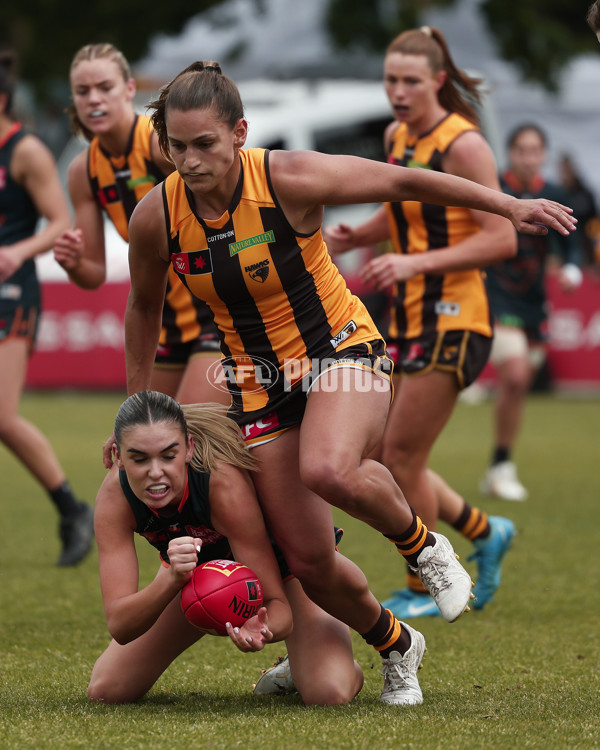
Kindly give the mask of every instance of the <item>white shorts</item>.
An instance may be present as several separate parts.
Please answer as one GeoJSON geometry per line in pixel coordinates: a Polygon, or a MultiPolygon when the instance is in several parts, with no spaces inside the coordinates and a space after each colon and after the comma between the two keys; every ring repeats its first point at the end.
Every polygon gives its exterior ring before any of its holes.
{"type": "Polygon", "coordinates": [[[490,356],[490,362],[495,366],[501,365],[508,360],[518,358],[527,358],[534,369],[539,369],[543,364],[546,356],[545,347],[542,342],[533,342],[529,341],[525,332],[519,328],[500,325],[496,325],[490,356]]]}

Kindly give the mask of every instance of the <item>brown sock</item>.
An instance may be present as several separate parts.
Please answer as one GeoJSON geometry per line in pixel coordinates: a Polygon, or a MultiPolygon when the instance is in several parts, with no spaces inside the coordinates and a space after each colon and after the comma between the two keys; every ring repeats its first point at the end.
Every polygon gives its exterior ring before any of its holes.
{"type": "Polygon", "coordinates": [[[393,542],[400,553],[411,567],[416,568],[418,558],[423,549],[428,546],[435,546],[435,537],[430,533],[411,507],[413,519],[409,527],[400,536],[385,536],[393,542]]]}
{"type": "Polygon", "coordinates": [[[486,538],[490,533],[490,526],[488,520],[488,515],[477,508],[473,508],[465,502],[464,507],[459,517],[452,525],[459,533],[471,541],[486,538]]]}
{"type": "Polygon", "coordinates": [[[397,651],[403,656],[410,647],[411,643],[410,635],[407,630],[403,629],[399,620],[393,615],[391,611],[381,607],[381,613],[375,626],[362,636],[365,641],[376,649],[381,654],[382,658],[389,658],[391,651],[397,651]]]}

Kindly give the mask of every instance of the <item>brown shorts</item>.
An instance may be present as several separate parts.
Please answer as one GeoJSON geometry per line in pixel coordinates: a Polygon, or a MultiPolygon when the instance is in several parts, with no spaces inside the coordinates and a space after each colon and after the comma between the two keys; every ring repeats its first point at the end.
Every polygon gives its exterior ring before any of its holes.
{"type": "Polygon", "coordinates": [[[155,357],[155,366],[160,369],[179,368],[184,368],[192,357],[201,354],[207,354],[218,355],[220,352],[220,344],[217,332],[204,334],[188,342],[182,343],[159,345],[155,357]]]}
{"type": "Polygon", "coordinates": [[[461,390],[473,383],[480,374],[488,360],[493,339],[471,331],[458,330],[428,333],[419,337],[388,342],[387,351],[394,362],[396,374],[410,376],[418,376],[436,370],[454,373],[461,390]]]}
{"type": "Polygon", "coordinates": [[[311,390],[319,388],[319,380],[323,374],[333,369],[346,368],[369,371],[389,382],[394,364],[387,354],[384,341],[379,339],[368,343],[354,345],[338,351],[333,359],[321,360],[315,364],[307,377],[291,389],[277,405],[245,413],[238,413],[232,408],[229,415],[240,425],[247,447],[254,447],[266,443],[277,438],[285,431],[301,423],[305,412],[307,397],[311,390]]]}

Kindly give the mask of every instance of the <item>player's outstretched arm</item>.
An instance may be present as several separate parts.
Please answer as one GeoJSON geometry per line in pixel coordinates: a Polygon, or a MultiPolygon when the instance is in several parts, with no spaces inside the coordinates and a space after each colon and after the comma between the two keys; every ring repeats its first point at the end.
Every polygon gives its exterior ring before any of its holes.
{"type": "Polygon", "coordinates": [[[408,200],[445,205],[459,206],[500,215],[509,219],[518,231],[530,234],[546,234],[549,227],[564,235],[576,229],[576,221],[571,215],[572,209],[547,199],[520,200],[462,177],[424,169],[406,168],[357,157],[330,155],[307,151],[289,152],[276,151],[271,154],[270,162],[273,185],[290,223],[301,232],[315,224],[319,206],[408,200]]]}

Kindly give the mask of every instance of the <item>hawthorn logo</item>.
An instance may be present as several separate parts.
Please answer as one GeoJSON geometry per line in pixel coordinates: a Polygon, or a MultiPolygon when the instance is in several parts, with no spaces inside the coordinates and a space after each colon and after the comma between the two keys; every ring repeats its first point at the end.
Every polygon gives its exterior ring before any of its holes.
{"type": "Polygon", "coordinates": [[[275,242],[274,232],[270,230],[255,236],[229,244],[229,248],[230,256],[232,257],[243,250],[257,245],[275,242]]]}
{"type": "Polygon", "coordinates": [[[458,351],[458,347],[453,345],[443,347],[443,358],[448,361],[453,359],[457,355],[458,351]]]}
{"type": "Polygon", "coordinates": [[[269,275],[269,265],[270,261],[266,259],[259,262],[245,267],[245,271],[249,274],[252,279],[260,283],[264,283],[269,275]]]}

